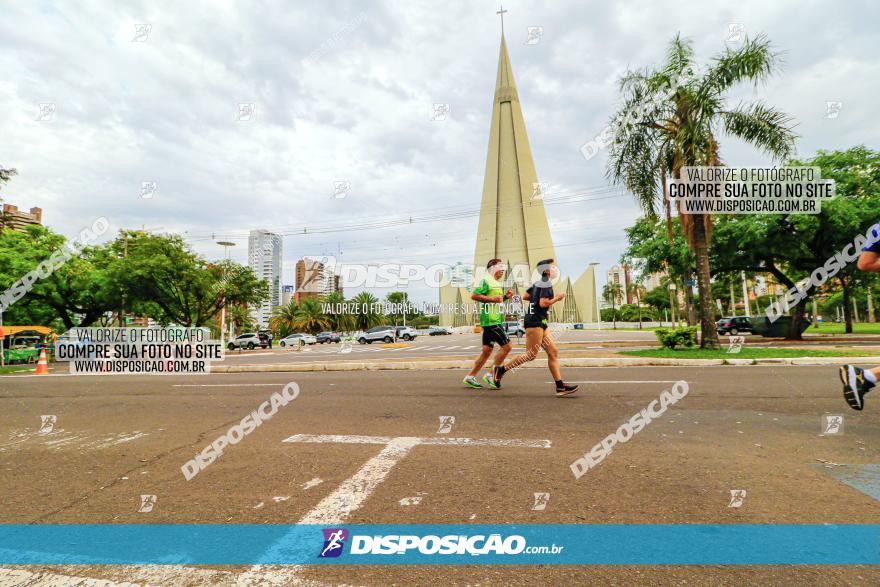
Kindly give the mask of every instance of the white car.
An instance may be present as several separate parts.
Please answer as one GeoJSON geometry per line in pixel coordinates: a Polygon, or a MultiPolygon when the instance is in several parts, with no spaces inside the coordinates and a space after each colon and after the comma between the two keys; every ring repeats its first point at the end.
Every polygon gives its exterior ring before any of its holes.
{"type": "Polygon", "coordinates": [[[315,345],[317,341],[315,336],[303,333],[297,333],[289,335],[281,340],[278,344],[282,347],[291,346],[315,345]]]}

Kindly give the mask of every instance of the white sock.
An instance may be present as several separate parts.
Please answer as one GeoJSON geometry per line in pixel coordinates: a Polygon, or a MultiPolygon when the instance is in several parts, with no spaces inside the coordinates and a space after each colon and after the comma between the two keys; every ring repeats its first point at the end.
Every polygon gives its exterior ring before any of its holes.
{"type": "Polygon", "coordinates": [[[870,382],[875,384],[877,383],[877,379],[873,372],[869,370],[864,370],[863,374],[865,378],[866,379],[870,382]]]}

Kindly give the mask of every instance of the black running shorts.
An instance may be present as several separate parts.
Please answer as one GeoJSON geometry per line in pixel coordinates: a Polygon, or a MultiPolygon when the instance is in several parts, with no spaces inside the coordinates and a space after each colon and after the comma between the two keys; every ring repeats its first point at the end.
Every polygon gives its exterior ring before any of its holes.
{"type": "Polygon", "coordinates": [[[503,346],[509,342],[509,338],[503,325],[494,325],[490,326],[484,326],[482,332],[482,345],[492,347],[496,342],[499,346],[503,346]]]}

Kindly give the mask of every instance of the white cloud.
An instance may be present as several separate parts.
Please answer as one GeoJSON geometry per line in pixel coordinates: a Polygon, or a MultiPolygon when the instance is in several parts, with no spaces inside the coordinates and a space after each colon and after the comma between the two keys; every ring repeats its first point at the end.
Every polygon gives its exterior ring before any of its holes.
{"type": "MultiPolygon", "coordinates": [[[[9,5],[0,26],[0,102],[6,115],[0,121],[0,164],[18,168],[20,173],[2,192],[4,199],[23,208],[42,206],[47,225],[71,235],[103,214],[117,227],[146,226],[184,232],[202,254],[221,257],[210,233],[242,236],[232,256],[244,261],[248,229],[339,225],[442,208],[479,207],[499,41],[499,24],[494,8],[463,1],[444,3],[214,3],[205,1],[176,4],[84,2],[66,5],[9,5]],[[452,112],[444,123],[428,119],[433,102],[449,102],[452,112]],[[57,104],[53,122],[35,121],[38,102],[57,104]],[[255,121],[235,122],[239,102],[256,104],[255,121]],[[351,193],[344,199],[331,199],[334,181],[351,181],[351,193]],[[142,181],[156,181],[159,189],[152,199],[139,198],[142,181]],[[133,42],[137,22],[152,25],[146,42],[133,42]]],[[[837,7],[792,1],[773,4],[751,0],[735,4],[698,2],[602,4],[522,2],[504,17],[508,43],[539,178],[568,193],[604,185],[604,154],[585,162],[577,148],[601,131],[617,103],[616,80],[628,68],[659,64],[669,39],[678,31],[692,39],[701,62],[722,50],[728,23],[742,23],[749,35],[764,31],[785,55],[785,71],[756,92],[744,87],[737,96],[763,98],[797,119],[800,155],[808,156],[820,148],[844,148],[863,142],[877,149],[878,125],[873,109],[880,91],[878,8],[868,1],[837,7]],[[543,38],[536,45],[524,45],[527,26],[543,26],[543,38]],[[840,117],[825,119],[825,102],[843,101],[840,117]]],[[[285,237],[285,282],[292,282],[292,261],[303,255],[338,254],[347,262],[416,259],[428,263],[472,260],[477,218],[373,230],[285,237]]],[[[561,264],[576,276],[589,261],[600,260],[603,270],[616,262],[625,245],[623,231],[639,214],[629,197],[548,206],[561,264]]],[[[765,161],[749,147],[727,139],[721,146],[727,162],[753,165],[765,161]]],[[[434,300],[428,291],[413,291],[413,297],[434,300]]]]}

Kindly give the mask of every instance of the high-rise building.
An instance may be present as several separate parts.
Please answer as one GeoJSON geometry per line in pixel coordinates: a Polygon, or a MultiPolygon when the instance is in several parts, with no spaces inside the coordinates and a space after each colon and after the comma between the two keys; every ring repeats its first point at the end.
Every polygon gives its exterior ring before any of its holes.
{"type": "MultiPolygon", "coordinates": [[[[490,259],[499,258],[510,268],[504,282],[517,294],[523,293],[530,285],[539,261],[556,257],[544,205],[545,190],[539,181],[530,148],[521,107],[505,40],[502,34],[491,121],[474,263],[475,272],[474,279],[480,279],[490,259]]],[[[558,322],[588,322],[597,320],[594,297],[595,285],[594,269],[591,265],[574,281],[567,277],[560,277],[554,286],[555,292],[566,294],[565,301],[554,306],[551,320],[558,322]]],[[[440,288],[441,317],[440,324],[444,326],[472,326],[475,320],[469,288],[450,284],[440,288]]]]}
{"type": "Polygon", "coordinates": [[[665,272],[658,272],[654,273],[651,273],[644,277],[642,281],[642,285],[644,286],[645,290],[649,292],[661,286],[663,278],[665,277],[665,272]]]}
{"type": "Polygon", "coordinates": [[[455,265],[451,266],[444,270],[444,277],[443,281],[453,287],[470,289],[473,285],[474,274],[473,267],[458,261],[455,265]]]}
{"type": "Polygon", "coordinates": [[[3,204],[2,211],[3,217],[8,225],[14,230],[21,230],[24,226],[31,225],[42,225],[42,209],[38,207],[32,207],[29,212],[18,211],[17,206],[9,204],[3,204]]]}
{"type": "Polygon", "coordinates": [[[620,285],[620,293],[615,296],[615,305],[619,307],[620,305],[632,303],[632,294],[629,289],[631,281],[630,268],[626,265],[615,265],[608,270],[606,275],[607,283],[610,284],[614,283],[620,285]]]}
{"type": "Polygon", "coordinates": [[[299,301],[310,298],[316,299],[336,292],[343,294],[340,276],[335,274],[334,268],[320,261],[306,257],[304,257],[295,264],[296,284],[295,300],[299,301]]]}
{"type": "Polygon", "coordinates": [[[283,285],[282,288],[281,305],[285,306],[289,304],[294,298],[295,290],[295,286],[291,285],[283,285]]]}
{"type": "Polygon", "coordinates": [[[260,305],[251,308],[251,314],[260,328],[267,328],[272,314],[273,308],[280,305],[282,252],[282,237],[278,235],[265,230],[252,230],[249,235],[248,264],[257,278],[265,281],[269,284],[270,292],[269,298],[260,305]]]}

